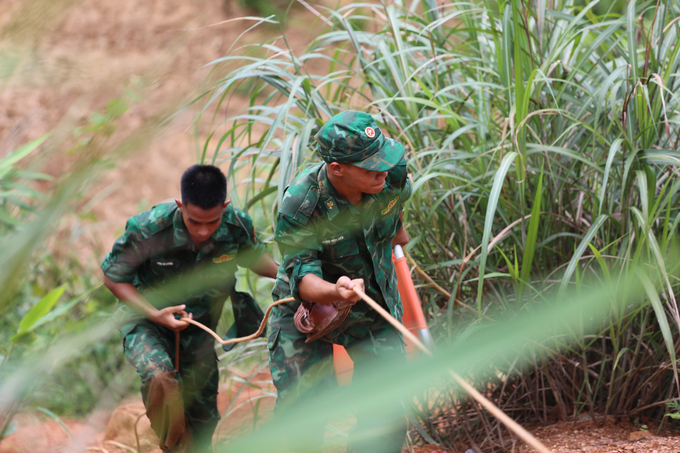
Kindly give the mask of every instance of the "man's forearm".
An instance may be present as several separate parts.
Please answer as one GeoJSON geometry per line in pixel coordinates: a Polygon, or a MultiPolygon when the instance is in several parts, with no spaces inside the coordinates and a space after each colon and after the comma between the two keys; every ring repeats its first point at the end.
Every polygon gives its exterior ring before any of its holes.
{"type": "Polygon", "coordinates": [[[276,279],[278,269],[278,265],[268,253],[264,253],[256,262],[250,269],[254,272],[261,276],[276,279]]]}
{"type": "Polygon", "coordinates": [[[137,313],[141,314],[150,319],[152,319],[154,315],[158,310],[149,303],[136,288],[133,284],[122,282],[115,282],[105,275],[104,278],[104,285],[112,292],[114,296],[137,313]]]}
{"type": "Polygon", "coordinates": [[[402,225],[400,229],[397,232],[391,243],[392,247],[399,245],[403,247],[409,242],[410,238],[403,225],[403,210],[400,214],[400,217],[402,225]]]}
{"type": "Polygon", "coordinates": [[[363,279],[351,279],[346,276],[340,277],[336,283],[331,283],[324,280],[313,274],[307,274],[300,280],[298,291],[301,299],[311,302],[325,304],[331,304],[336,301],[345,300],[351,302],[357,302],[360,298],[352,289],[355,285],[364,292],[364,284],[363,279]]]}
{"type": "Polygon", "coordinates": [[[301,280],[299,284],[299,294],[301,299],[312,302],[326,304],[330,304],[340,299],[335,284],[326,281],[313,274],[306,274],[301,280]]]}
{"type": "Polygon", "coordinates": [[[115,282],[105,275],[104,278],[104,285],[121,301],[135,311],[143,315],[148,319],[153,322],[175,331],[180,331],[190,326],[187,322],[176,319],[175,314],[179,317],[192,318],[192,314],[185,311],[186,306],[184,304],[176,306],[167,307],[159,310],[149,303],[137,289],[131,283],[115,282]]]}
{"type": "Polygon", "coordinates": [[[410,238],[409,238],[408,234],[403,226],[397,231],[397,232],[395,236],[392,241],[392,248],[396,245],[401,245],[402,247],[406,245],[409,241],[410,238]]]}

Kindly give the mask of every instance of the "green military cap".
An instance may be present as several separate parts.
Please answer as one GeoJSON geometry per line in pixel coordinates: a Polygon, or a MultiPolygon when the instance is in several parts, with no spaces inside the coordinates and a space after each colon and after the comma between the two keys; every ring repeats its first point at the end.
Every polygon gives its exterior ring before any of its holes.
{"type": "Polygon", "coordinates": [[[393,139],[385,137],[375,120],[368,113],[350,110],[338,114],[330,119],[314,137],[318,144],[318,151],[325,162],[349,163],[368,170],[381,172],[389,170],[400,162],[404,153],[404,148],[400,143],[393,139]]]}

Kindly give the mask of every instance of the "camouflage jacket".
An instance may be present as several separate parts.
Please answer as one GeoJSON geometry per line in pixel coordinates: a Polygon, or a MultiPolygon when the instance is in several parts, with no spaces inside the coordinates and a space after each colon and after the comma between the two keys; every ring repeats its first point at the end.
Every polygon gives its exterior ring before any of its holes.
{"type": "MultiPolygon", "coordinates": [[[[224,302],[234,291],[236,266],[251,267],[266,249],[264,244],[258,239],[249,216],[241,211],[230,206],[225,209],[221,223],[213,235],[197,251],[184,225],[181,213],[174,202],[156,206],[129,219],[124,233],[115,243],[112,250],[103,261],[102,270],[112,281],[132,283],[154,307],[159,308],[186,303],[186,311],[192,313],[194,319],[208,326],[214,330],[220,318],[224,302]]],[[[152,324],[148,320],[138,319],[122,327],[123,333],[127,334],[139,323],[152,324]]],[[[184,334],[197,334],[203,338],[202,330],[192,326],[181,332],[184,334]]]]}
{"type": "MultiPolygon", "coordinates": [[[[280,297],[295,296],[299,301],[299,281],[307,274],[313,274],[329,282],[335,283],[339,277],[363,278],[367,294],[378,302],[386,306],[394,317],[401,320],[402,308],[399,297],[393,263],[391,242],[401,225],[400,215],[404,202],[411,197],[411,185],[408,179],[404,160],[389,171],[383,190],[375,195],[365,194],[363,206],[359,209],[340,196],[328,180],[325,163],[316,164],[305,170],[286,188],[277,219],[276,239],[282,255],[282,259],[273,293],[280,297]]],[[[370,310],[368,305],[359,303],[352,310],[370,310]]],[[[293,304],[290,309],[296,309],[298,304],[293,304]]]]}

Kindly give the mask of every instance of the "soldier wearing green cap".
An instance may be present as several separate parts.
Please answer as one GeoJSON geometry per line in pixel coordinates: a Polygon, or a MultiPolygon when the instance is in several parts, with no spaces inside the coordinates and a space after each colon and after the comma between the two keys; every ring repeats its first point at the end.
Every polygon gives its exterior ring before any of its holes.
{"type": "MultiPolygon", "coordinates": [[[[351,289],[356,285],[401,321],[402,311],[392,259],[392,244],[404,244],[409,240],[401,221],[402,206],[411,194],[402,144],[385,136],[372,116],[364,112],[346,111],[331,118],[315,136],[322,162],[311,166],[300,173],[286,189],[277,218],[276,237],[282,256],[273,293],[275,300],[293,296],[298,302],[276,306],[269,321],[268,344],[272,377],[278,392],[276,411],[278,415],[300,406],[333,384],[328,378],[332,370],[332,343],[344,346],[354,362],[354,382],[365,379],[388,364],[405,363],[406,357],[401,335],[351,289]],[[318,304],[324,313],[330,312],[337,316],[325,330],[309,333],[300,328],[301,304],[312,312],[318,304]]],[[[405,438],[406,428],[403,405],[398,401],[378,408],[357,408],[357,422],[350,432],[347,452],[400,452],[405,438]]],[[[313,424],[306,423],[301,432],[289,432],[289,447],[294,451],[321,452],[326,420],[320,415],[313,424]]]]}

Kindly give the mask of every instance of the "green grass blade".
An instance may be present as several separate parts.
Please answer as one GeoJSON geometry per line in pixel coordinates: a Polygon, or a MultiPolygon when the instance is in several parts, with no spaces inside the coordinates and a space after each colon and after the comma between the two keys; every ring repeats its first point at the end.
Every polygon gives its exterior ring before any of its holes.
{"type": "Polygon", "coordinates": [[[494,222],[494,217],[496,213],[496,209],[504,182],[506,174],[518,155],[518,153],[513,151],[504,157],[495,175],[492,188],[488,197],[481,249],[481,253],[479,269],[479,279],[477,297],[477,303],[478,311],[481,317],[481,301],[483,289],[484,277],[488,251],[487,251],[494,222]]]}
{"type": "Polygon", "coordinates": [[[678,379],[678,373],[673,335],[668,322],[665,311],[659,297],[656,289],[648,277],[641,272],[638,272],[638,276],[651,303],[655,313],[670,359],[672,365],[676,383],[679,393],[680,391],[680,382],[678,379]]]}
{"type": "Polygon", "coordinates": [[[576,251],[570,260],[560,284],[560,293],[563,294],[571,278],[575,271],[581,257],[588,246],[606,220],[607,216],[605,215],[599,215],[591,226],[581,241],[576,250],[576,251]]]}
{"type": "Polygon", "coordinates": [[[536,192],[534,198],[534,203],[528,229],[526,243],[522,260],[522,264],[518,297],[518,300],[522,300],[522,298],[525,286],[529,279],[531,272],[537,239],[538,228],[540,219],[541,209],[541,200],[543,188],[543,170],[542,168],[536,187],[536,192]]]}
{"type": "Polygon", "coordinates": [[[63,285],[49,292],[26,313],[19,323],[18,333],[23,333],[30,332],[43,316],[46,316],[57,302],[64,292],[67,286],[63,285]]]}
{"type": "Polygon", "coordinates": [[[614,159],[621,148],[621,145],[623,140],[619,138],[615,140],[609,148],[609,151],[605,168],[600,194],[600,201],[598,209],[598,215],[602,214],[602,209],[609,180],[609,176],[614,159]]]}

